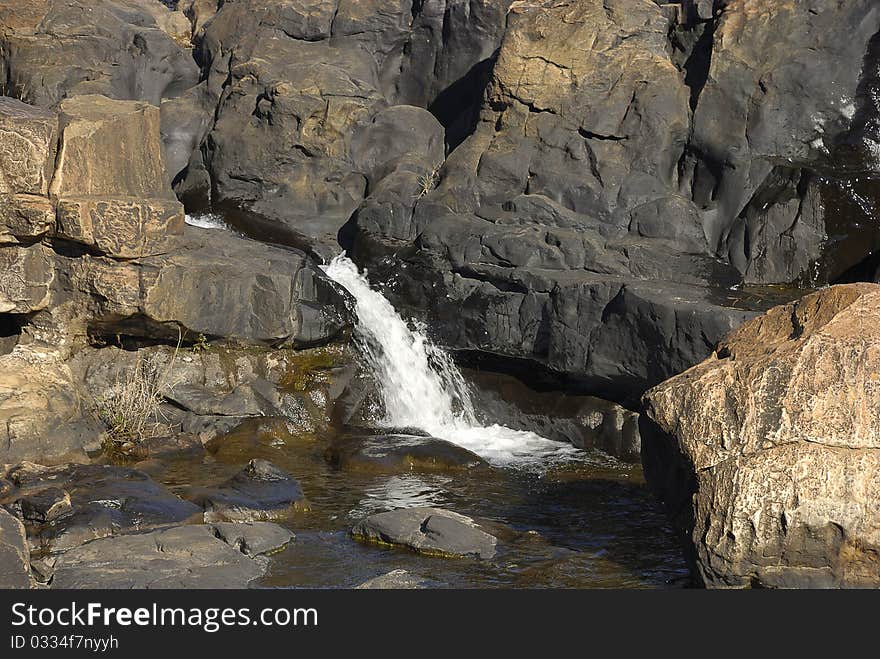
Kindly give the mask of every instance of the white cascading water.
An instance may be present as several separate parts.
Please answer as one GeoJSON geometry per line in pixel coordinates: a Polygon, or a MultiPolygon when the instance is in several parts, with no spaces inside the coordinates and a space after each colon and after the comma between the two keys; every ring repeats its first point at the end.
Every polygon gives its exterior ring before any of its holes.
{"type": "Polygon", "coordinates": [[[514,430],[500,425],[479,425],[466,383],[448,353],[433,344],[422,331],[411,329],[382,294],[374,290],[352,261],[343,254],[336,257],[323,269],[328,276],[346,289],[355,300],[358,320],[357,337],[368,366],[371,370],[384,401],[386,417],[380,423],[392,427],[414,427],[468,449],[494,464],[543,466],[576,454],[577,450],[570,446],[544,438],[534,433],[514,430]]]}

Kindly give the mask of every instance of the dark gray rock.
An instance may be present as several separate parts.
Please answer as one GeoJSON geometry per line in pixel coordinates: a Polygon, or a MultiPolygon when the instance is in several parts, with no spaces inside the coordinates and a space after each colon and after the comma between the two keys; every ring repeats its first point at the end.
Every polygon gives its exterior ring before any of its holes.
{"type": "Polygon", "coordinates": [[[448,156],[434,189],[414,200],[398,174],[372,190],[349,226],[352,254],[406,313],[426,320],[441,342],[460,349],[538,365],[565,381],[635,405],[636,393],[704,359],[725,332],[781,299],[760,300],[762,292],[730,291],[741,283],[820,284],[842,276],[874,276],[876,257],[867,275],[852,273],[880,244],[869,207],[880,202],[872,146],[878,142],[878,111],[871,96],[878,79],[877,7],[866,0],[853,3],[687,2],[679,13],[652,1],[582,1],[557,5],[515,5],[508,11],[504,37],[474,132],[448,156]],[[575,44],[590,44],[588,51],[571,52],[575,44]]]}
{"type": "Polygon", "coordinates": [[[177,524],[200,517],[200,508],[175,496],[143,473],[129,468],[103,465],[69,465],[50,468],[24,463],[11,469],[7,477],[17,488],[0,500],[3,504],[19,511],[27,526],[29,542],[33,548],[53,554],[66,551],[96,539],[133,531],[177,524]]]}
{"type": "Polygon", "coordinates": [[[142,534],[120,536],[96,540],[71,550],[61,556],[56,564],[52,587],[61,589],[86,588],[114,589],[245,588],[265,573],[267,562],[259,557],[255,560],[217,536],[213,527],[205,525],[191,525],[174,527],[142,534]]]}
{"type": "Polygon", "coordinates": [[[247,556],[252,557],[270,554],[281,550],[295,539],[295,535],[288,530],[276,524],[268,522],[254,522],[240,523],[220,522],[211,525],[217,537],[247,556]]]}
{"type": "Polygon", "coordinates": [[[31,587],[29,552],[23,526],[19,520],[0,506],[0,589],[26,589],[31,587]]]}
{"type": "Polygon", "coordinates": [[[248,345],[306,347],[325,344],[340,335],[351,323],[345,293],[327,278],[305,254],[240,238],[232,233],[187,227],[184,234],[167,253],[124,263],[100,257],[88,259],[58,255],[60,297],[77,301],[76,312],[82,314],[94,334],[112,337],[118,334],[175,341],[183,334],[192,338],[202,334],[211,339],[221,337],[248,345]]]}
{"type": "Polygon", "coordinates": [[[598,449],[625,462],[638,463],[641,458],[641,442],[638,425],[639,414],[602,399],[553,389],[539,390],[527,385],[524,380],[538,384],[541,378],[533,373],[522,373],[523,380],[513,376],[482,370],[464,369],[463,373],[469,382],[475,385],[471,390],[474,403],[484,421],[534,433],[556,441],[566,441],[579,448],[587,450],[598,449]]]}
{"type": "Polygon", "coordinates": [[[195,489],[185,495],[203,508],[205,521],[209,522],[222,521],[240,522],[245,521],[263,521],[283,518],[295,511],[308,508],[308,503],[298,482],[285,472],[264,459],[254,459],[238,474],[226,482],[214,488],[195,489]]]}
{"type": "Polygon", "coordinates": [[[799,278],[820,283],[831,282],[880,244],[880,235],[864,226],[865,212],[857,202],[858,196],[872,204],[879,198],[876,186],[865,187],[856,180],[877,171],[877,106],[873,94],[880,65],[880,43],[877,38],[880,7],[870,0],[859,0],[843,4],[828,0],[782,4],[768,0],[730,3],[711,26],[712,50],[704,85],[694,90],[693,132],[680,184],[700,208],[710,247],[728,258],[750,282],[781,283],[799,278]]]}
{"type": "Polygon", "coordinates": [[[485,461],[474,453],[445,440],[430,437],[395,434],[380,434],[348,437],[335,443],[326,449],[324,456],[328,463],[337,468],[347,471],[382,473],[404,473],[412,471],[429,472],[449,472],[469,470],[486,466],[485,461]]]}
{"type": "Polygon", "coordinates": [[[495,557],[497,538],[483,531],[471,518],[450,511],[434,508],[410,508],[390,511],[373,515],[355,524],[351,534],[357,539],[371,544],[402,546],[426,555],[451,558],[467,557],[489,559],[495,557]]]}
{"type": "Polygon", "coordinates": [[[69,95],[97,93],[124,100],[145,100],[157,106],[163,98],[174,97],[198,82],[199,71],[187,48],[175,41],[156,20],[171,12],[157,3],[146,3],[123,0],[52,0],[35,4],[28,0],[5,2],[0,11],[0,25],[5,26],[0,41],[7,92],[42,107],[54,106],[69,95]]]}
{"type": "MultiPolygon", "coordinates": [[[[178,97],[163,101],[160,107],[161,113],[161,131],[169,180],[175,183],[188,174],[187,169],[191,164],[194,154],[200,146],[212,124],[217,100],[208,88],[205,82],[188,90],[178,97]]],[[[193,166],[198,167],[199,161],[195,159],[193,166]]]]}

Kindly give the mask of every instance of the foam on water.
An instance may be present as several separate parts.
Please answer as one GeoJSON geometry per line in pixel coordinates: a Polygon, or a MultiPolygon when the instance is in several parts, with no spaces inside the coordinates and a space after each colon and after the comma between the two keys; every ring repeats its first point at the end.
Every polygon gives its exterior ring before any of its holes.
{"type": "Polygon", "coordinates": [[[185,217],[186,224],[194,227],[206,229],[225,230],[230,228],[220,215],[209,213],[199,213],[194,215],[187,214],[185,217]]]}
{"type": "Polygon", "coordinates": [[[430,341],[422,328],[410,327],[382,294],[372,289],[366,277],[359,272],[355,264],[343,254],[335,258],[323,269],[328,276],[349,291],[356,303],[356,313],[359,320],[356,336],[366,362],[371,370],[384,401],[385,417],[381,422],[391,427],[417,427],[432,435],[454,443],[470,450],[494,464],[540,467],[575,456],[580,452],[571,446],[543,438],[535,433],[516,430],[499,425],[481,425],[478,421],[466,382],[448,354],[430,341]]]}

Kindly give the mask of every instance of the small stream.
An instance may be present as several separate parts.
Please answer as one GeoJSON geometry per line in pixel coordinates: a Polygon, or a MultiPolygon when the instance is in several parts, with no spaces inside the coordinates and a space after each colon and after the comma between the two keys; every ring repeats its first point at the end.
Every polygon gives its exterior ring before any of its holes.
{"type": "MultiPolygon", "coordinates": [[[[384,405],[376,427],[415,428],[470,450],[485,459],[491,468],[450,473],[369,473],[337,470],[324,459],[324,450],[345,432],[339,429],[318,437],[293,437],[272,431],[272,421],[256,419],[216,442],[209,457],[178,456],[164,462],[154,475],[175,491],[222,483],[252,458],[265,458],[298,478],[311,507],[283,522],[296,533],[296,541],[272,559],[263,587],[351,587],[392,570],[405,569],[431,586],[467,588],[484,587],[681,587],[688,584],[687,567],[660,505],[646,488],[640,467],[620,462],[600,452],[588,452],[528,432],[482,421],[469,385],[448,354],[428,339],[426,330],[406,322],[343,254],[324,267],[325,273],[351,293],[359,321],[354,338],[365,365],[375,381],[384,405]],[[500,551],[492,561],[437,559],[402,550],[364,546],[348,534],[354,522],[376,512],[411,506],[440,506],[472,517],[499,538],[500,551]]],[[[187,220],[206,229],[226,229],[218,216],[187,220]]]]}

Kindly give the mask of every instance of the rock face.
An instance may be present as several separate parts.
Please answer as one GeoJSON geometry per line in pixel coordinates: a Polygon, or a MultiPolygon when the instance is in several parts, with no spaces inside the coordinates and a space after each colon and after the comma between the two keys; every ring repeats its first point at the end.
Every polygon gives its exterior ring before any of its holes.
{"type": "Polygon", "coordinates": [[[29,551],[23,526],[19,520],[2,508],[0,508],[0,589],[25,589],[31,587],[29,551]]]}
{"type": "Polygon", "coordinates": [[[720,336],[771,305],[729,288],[738,283],[832,282],[872,252],[879,237],[857,200],[877,199],[876,159],[869,155],[876,136],[877,112],[870,95],[876,81],[878,8],[874,3],[742,1],[664,5],[646,0],[580,0],[571,3],[529,2],[512,5],[475,130],[445,161],[434,188],[401,207],[369,196],[353,218],[351,251],[401,308],[428,321],[443,342],[462,349],[539,365],[567,381],[633,405],[633,394],[674,375],[708,355],[720,336]]]}
{"type": "Polygon", "coordinates": [[[880,334],[876,317],[880,286],[863,284],[828,288],[750,321],[724,339],[713,357],[645,394],[647,416],[642,431],[646,475],[664,499],[688,543],[695,572],[707,586],[880,586],[878,551],[880,544],[880,404],[877,381],[880,334]]]}
{"type": "Polygon", "coordinates": [[[64,363],[29,357],[24,351],[0,356],[0,454],[0,463],[10,464],[26,459],[51,464],[62,462],[87,460],[86,451],[100,448],[101,425],[90,415],[88,399],[78,387],[69,367],[64,363]]]}
{"type": "Polygon", "coordinates": [[[54,114],[26,104],[16,99],[0,97],[0,246],[11,243],[28,242],[38,239],[54,229],[54,209],[46,197],[53,171],[57,143],[58,119],[54,114]]]}
{"type": "Polygon", "coordinates": [[[351,531],[355,538],[369,543],[405,547],[426,555],[451,558],[470,558],[490,559],[495,556],[497,539],[484,531],[470,518],[450,511],[434,508],[409,508],[375,514],[357,523],[351,531]]]}
{"type": "Polygon", "coordinates": [[[369,199],[357,215],[353,253],[391,283],[389,290],[396,302],[419,314],[417,299],[433,300],[428,317],[443,341],[460,348],[531,361],[623,398],[692,364],[710,351],[712,343],[750,315],[727,307],[706,290],[712,286],[730,286],[740,278],[734,267],[713,256],[706,242],[697,206],[678,189],[678,163],[685,152],[689,129],[689,90],[669,53],[668,35],[673,15],[649,0],[604,3],[584,0],[573,3],[515,3],[508,12],[506,29],[475,133],[450,155],[440,173],[438,187],[412,202],[407,215],[372,212],[369,199]],[[392,251],[408,276],[393,279],[380,263],[392,251]],[[662,352],[654,347],[657,340],[667,345],[662,352]]]}
{"type": "MultiPolygon", "coordinates": [[[[542,391],[529,386],[521,378],[473,369],[465,369],[463,373],[469,382],[473,383],[472,394],[475,406],[486,421],[521,430],[534,432],[543,437],[557,441],[566,442],[585,450],[597,449],[626,462],[638,463],[641,459],[641,443],[638,426],[639,414],[611,402],[594,397],[550,390],[542,391]]],[[[527,379],[536,385],[540,379],[531,374],[527,379]]]]}
{"type": "MultiPolygon", "coordinates": [[[[112,99],[95,93],[64,97],[56,114],[10,98],[0,98],[0,147],[0,356],[6,368],[0,374],[0,427],[5,428],[0,458],[7,462],[28,459],[50,463],[83,457],[83,451],[100,445],[101,427],[91,408],[96,407],[70,370],[68,361],[75,353],[127,336],[137,341],[192,342],[202,335],[203,340],[266,348],[308,348],[343,339],[351,318],[343,294],[304,253],[248,241],[233,233],[184,228],[184,210],[171,189],[161,142],[159,109],[147,102],[112,99]]],[[[313,407],[301,391],[299,405],[269,388],[259,408],[240,411],[240,417],[267,412],[274,414],[313,407]]],[[[106,392],[86,387],[95,401],[106,392]]]]}
{"type": "Polygon", "coordinates": [[[118,0],[18,0],[0,6],[0,47],[2,67],[7,73],[4,83],[4,92],[43,107],[54,107],[66,97],[81,94],[100,94],[124,100],[143,100],[157,106],[162,98],[175,96],[198,83],[199,72],[188,51],[181,24],[182,14],[175,15],[158,1],[118,0]]]}

